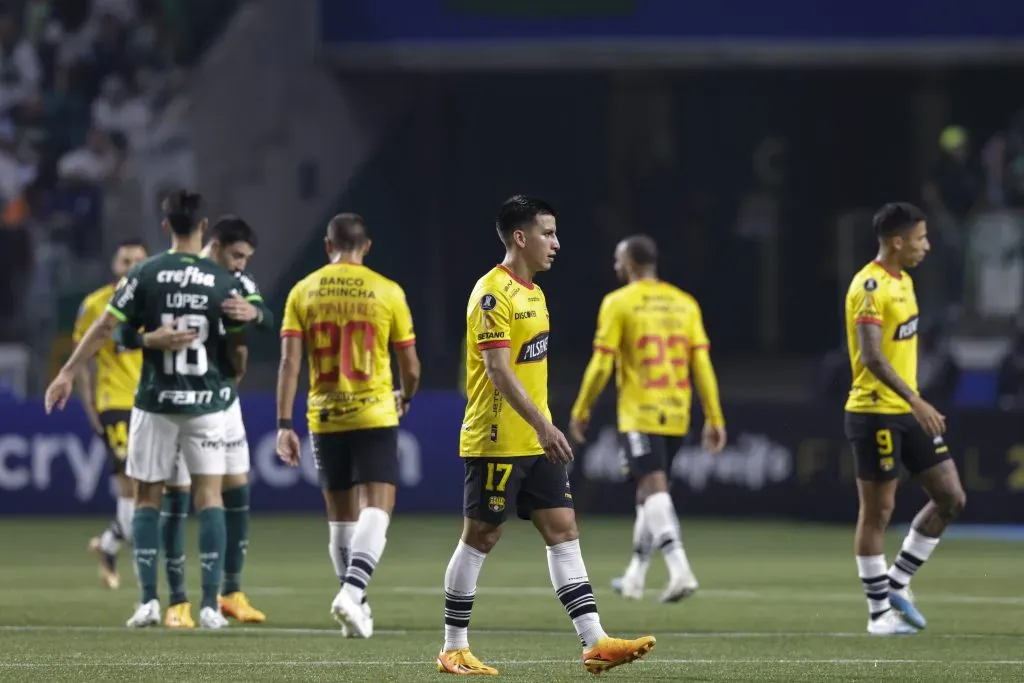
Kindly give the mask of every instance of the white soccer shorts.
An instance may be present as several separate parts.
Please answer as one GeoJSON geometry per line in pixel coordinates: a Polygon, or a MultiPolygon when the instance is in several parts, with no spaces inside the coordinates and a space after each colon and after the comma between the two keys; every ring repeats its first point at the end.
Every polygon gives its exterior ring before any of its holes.
{"type": "Polygon", "coordinates": [[[127,470],[127,475],[141,482],[152,483],[169,481],[174,473],[179,456],[183,459],[188,471],[202,475],[224,475],[226,468],[223,413],[214,413],[199,415],[153,413],[133,408],[130,419],[127,470]]]}
{"type": "MultiPolygon", "coordinates": [[[[220,414],[224,422],[225,434],[225,475],[236,475],[247,474],[250,469],[250,453],[239,400],[237,399],[224,411],[220,414]]],[[[181,454],[170,478],[166,482],[168,486],[187,488],[191,486],[190,470],[181,454]]]]}

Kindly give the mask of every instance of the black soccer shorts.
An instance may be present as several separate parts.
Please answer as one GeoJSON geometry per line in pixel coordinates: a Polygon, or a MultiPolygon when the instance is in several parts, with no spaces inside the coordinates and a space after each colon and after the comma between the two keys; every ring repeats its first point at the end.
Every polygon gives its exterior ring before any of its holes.
{"type": "Polygon", "coordinates": [[[111,473],[115,475],[125,474],[128,450],[128,438],[131,410],[108,410],[99,413],[99,419],[104,431],[104,438],[108,453],[108,457],[111,473]]]}
{"type": "Polygon", "coordinates": [[[855,463],[855,474],[858,479],[870,481],[889,481],[898,477],[900,461],[912,476],[951,458],[948,446],[941,438],[935,440],[926,434],[912,414],[886,415],[888,414],[845,412],[845,435],[852,446],[855,463]]]}
{"type": "Polygon", "coordinates": [[[311,434],[312,448],[320,486],[323,491],[346,491],[358,484],[371,483],[384,483],[398,485],[398,434],[396,426],[336,432],[311,434]]]}
{"type": "Polygon", "coordinates": [[[513,504],[519,518],[530,521],[533,511],[557,508],[574,508],[566,466],[550,462],[543,456],[523,456],[519,457],[465,457],[464,515],[468,518],[478,520],[497,527],[506,521],[509,507],[513,504]]]}
{"type": "Polygon", "coordinates": [[[637,481],[646,475],[658,472],[669,473],[672,460],[683,444],[684,436],[669,436],[636,432],[619,433],[620,448],[619,453],[624,472],[633,480],[637,481]]]}

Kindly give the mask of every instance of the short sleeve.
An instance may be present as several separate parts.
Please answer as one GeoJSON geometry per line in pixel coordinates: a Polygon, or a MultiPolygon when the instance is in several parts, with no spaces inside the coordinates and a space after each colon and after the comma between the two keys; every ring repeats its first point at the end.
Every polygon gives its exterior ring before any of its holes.
{"type": "MultiPolygon", "coordinates": [[[[236,294],[243,294],[242,289],[237,278],[233,275],[222,275],[218,277],[222,279],[223,294],[226,300],[236,294]]],[[[222,317],[226,332],[230,334],[238,334],[245,330],[246,326],[245,322],[233,319],[224,314],[222,317]]]]}
{"type": "Polygon", "coordinates": [[[392,307],[391,334],[391,342],[396,348],[414,345],[416,340],[411,312],[409,308],[404,290],[400,286],[395,285],[395,295],[392,307]]]}
{"type": "Polygon", "coordinates": [[[883,311],[884,305],[877,280],[873,278],[867,278],[859,286],[855,286],[850,293],[850,303],[854,324],[870,324],[882,326],[883,322],[883,311]]]}
{"type": "Polygon", "coordinates": [[[694,308],[690,333],[691,345],[691,349],[710,349],[710,342],[704,325],[702,311],[695,299],[692,303],[694,308]]]}
{"type": "Polygon", "coordinates": [[[280,335],[283,337],[303,337],[302,317],[299,308],[300,289],[301,283],[293,287],[287,298],[285,306],[280,335]]]}
{"type": "Polygon", "coordinates": [[[107,311],[121,322],[137,328],[143,325],[140,314],[142,307],[141,303],[142,295],[140,289],[140,268],[136,267],[120,280],[107,306],[107,311]]]}
{"type": "Polygon", "coordinates": [[[85,335],[88,330],[98,317],[99,312],[95,303],[90,297],[82,301],[76,317],[72,334],[72,339],[75,344],[79,343],[85,335]]]}
{"type": "Polygon", "coordinates": [[[261,293],[255,281],[247,272],[243,271],[236,276],[237,281],[243,297],[248,301],[254,303],[264,301],[261,293]]]}
{"type": "Polygon", "coordinates": [[[471,303],[467,321],[468,335],[472,337],[480,350],[507,347],[511,347],[511,335],[512,307],[511,302],[499,288],[491,291],[485,289],[475,294],[477,300],[471,303]]]}
{"type": "Polygon", "coordinates": [[[612,297],[606,296],[602,302],[599,311],[597,325],[593,345],[594,350],[614,355],[618,353],[622,337],[622,318],[619,312],[619,308],[612,297]]]}

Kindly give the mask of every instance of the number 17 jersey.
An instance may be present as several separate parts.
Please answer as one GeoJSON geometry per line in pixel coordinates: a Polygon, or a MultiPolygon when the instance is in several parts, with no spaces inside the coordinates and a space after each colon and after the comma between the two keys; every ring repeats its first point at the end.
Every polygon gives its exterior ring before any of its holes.
{"type": "Polygon", "coordinates": [[[617,289],[605,297],[600,308],[594,343],[594,351],[612,354],[616,357],[616,372],[618,428],[621,433],[634,432],[683,437],[689,430],[692,395],[689,366],[692,350],[710,347],[699,305],[692,296],[670,284],[656,280],[639,280],[617,289]]]}
{"type": "Polygon", "coordinates": [[[409,346],[415,343],[412,317],[402,287],[363,265],[336,262],[313,272],[294,286],[287,299],[280,336],[301,338],[306,346],[309,369],[309,386],[307,416],[309,430],[317,434],[397,426],[399,419],[392,393],[394,389],[389,342],[396,347],[409,346]]]}

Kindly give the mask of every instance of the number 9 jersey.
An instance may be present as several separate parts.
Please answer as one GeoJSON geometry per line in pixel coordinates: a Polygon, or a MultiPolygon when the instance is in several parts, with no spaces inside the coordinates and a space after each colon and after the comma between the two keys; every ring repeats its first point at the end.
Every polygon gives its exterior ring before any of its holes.
{"type": "Polygon", "coordinates": [[[691,295],[670,284],[657,280],[638,280],[609,293],[604,299],[600,308],[594,342],[594,350],[616,356],[616,372],[618,428],[621,433],[635,432],[671,436],[684,436],[689,428],[692,394],[689,366],[691,351],[710,347],[699,304],[691,295]]]}
{"type": "Polygon", "coordinates": [[[316,434],[398,426],[398,416],[392,393],[394,389],[389,342],[398,348],[416,343],[412,318],[402,287],[363,265],[335,262],[315,271],[295,285],[290,292],[285,307],[281,337],[300,337],[305,342],[310,372],[307,417],[309,430],[316,434]]]}

